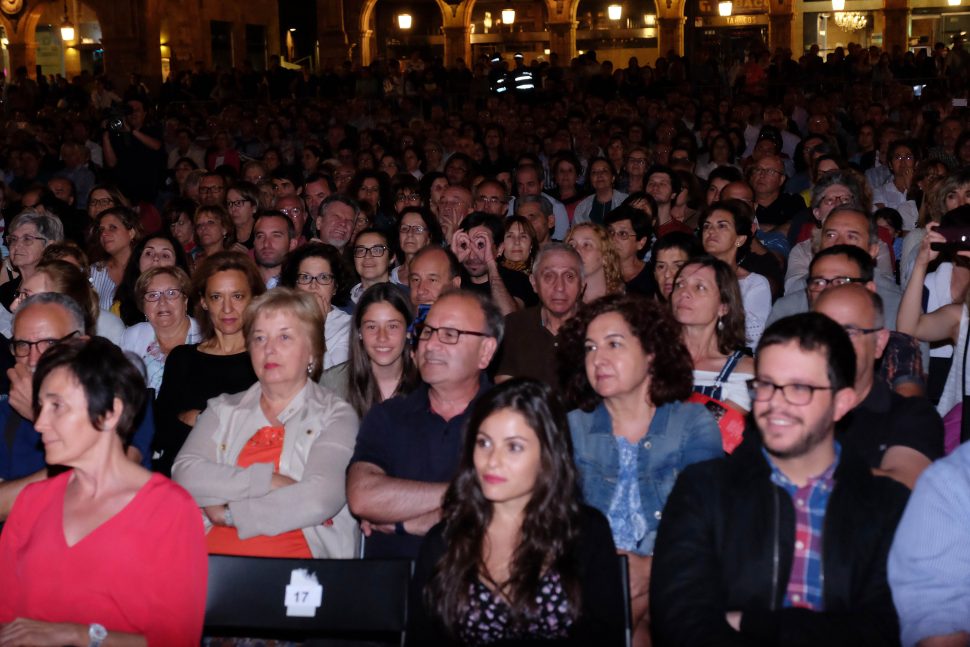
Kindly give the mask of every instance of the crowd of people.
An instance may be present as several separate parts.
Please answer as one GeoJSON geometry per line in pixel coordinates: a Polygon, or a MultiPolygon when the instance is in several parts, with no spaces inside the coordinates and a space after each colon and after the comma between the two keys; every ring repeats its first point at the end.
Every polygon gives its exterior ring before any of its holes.
{"type": "Polygon", "coordinates": [[[19,73],[5,93],[11,117],[2,140],[3,265],[0,269],[0,421],[0,645],[194,645],[202,638],[208,554],[307,559],[415,559],[406,639],[413,645],[514,643],[623,644],[628,615],[634,645],[969,645],[970,617],[970,460],[970,415],[964,416],[970,341],[970,114],[965,105],[968,58],[959,41],[914,55],[849,45],[827,55],[753,51],[749,62],[728,67],[669,56],[617,70],[588,52],[567,67],[534,63],[528,96],[480,85],[502,57],[450,69],[420,59],[288,77],[284,70],[178,73],[154,99],[138,78],[120,95],[103,79],[80,78],[45,88],[19,73]]]}

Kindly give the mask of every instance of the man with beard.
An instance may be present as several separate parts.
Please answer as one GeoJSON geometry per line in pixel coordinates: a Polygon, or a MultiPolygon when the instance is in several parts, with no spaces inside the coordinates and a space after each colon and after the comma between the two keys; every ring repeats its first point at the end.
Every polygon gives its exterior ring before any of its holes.
{"type": "Polygon", "coordinates": [[[261,213],[257,218],[254,227],[254,259],[268,290],[278,285],[282,264],[285,256],[297,246],[297,236],[293,221],[286,215],[278,211],[269,211],[261,213]]]}
{"type": "Polygon", "coordinates": [[[755,427],[730,457],[691,465],[680,475],[663,511],[654,554],[651,588],[651,619],[655,645],[720,645],[783,644],[830,645],[897,644],[900,628],[886,577],[887,554],[907,497],[906,487],[886,477],[876,476],[862,458],[835,440],[835,424],[855,406],[855,356],[850,338],[843,327],[820,313],[807,313],[780,320],[763,333],[756,356],[755,378],[749,381],[755,427]]]}
{"type": "Polygon", "coordinates": [[[452,239],[451,249],[462,265],[467,275],[462,277],[462,288],[489,295],[505,316],[524,307],[536,305],[538,300],[526,274],[502,267],[498,259],[503,250],[504,230],[501,217],[483,212],[473,212],[462,220],[452,239]]]}
{"type": "Polygon", "coordinates": [[[326,198],[319,206],[319,212],[316,216],[315,222],[320,240],[335,247],[342,252],[352,239],[359,221],[366,218],[362,215],[359,205],[352,199],[339,194],[333,194],[326,198]]]}

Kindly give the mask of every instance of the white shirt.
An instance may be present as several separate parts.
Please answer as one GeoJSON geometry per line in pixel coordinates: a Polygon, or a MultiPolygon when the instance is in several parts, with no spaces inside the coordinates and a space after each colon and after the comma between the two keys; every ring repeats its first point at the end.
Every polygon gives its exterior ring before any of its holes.
{"type": "Polygon", "coordinates": [[[772,304],[770,284],[764,276],[756,273],[750,273],[746,277],[739,279],[739,283],[745,314],[745,328],[747,345],[752,348],[756,348],[759,340],[765,329],[766,322],[770,313],[772,304]]]}
{"type": "Polygon", "coordinates": [[[324,354],[323,365],[324,370],[347,361],[349,357],[349,339],[352,317],[345,312],[333,307],[326,317],[325,328],[325,343],[326,349],[324,354]]]}

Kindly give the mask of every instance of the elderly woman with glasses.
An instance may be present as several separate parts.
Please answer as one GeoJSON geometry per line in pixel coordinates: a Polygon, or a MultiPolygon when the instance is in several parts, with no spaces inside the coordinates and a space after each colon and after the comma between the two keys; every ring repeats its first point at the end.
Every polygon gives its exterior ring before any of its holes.
{"type": "Polygon", "coordinates": [[[400,214],[398,230],[398,246],[403,257],[399,266],[390,273],[392,282],[404,286],[408,286],[409,282],[408,268],[411,261],[420,250],[429,245],[442,245],[442,233],[437,219],[427,207],[407,207],[400,214]]]}
{"type": "Polygon", "coordinates": [[[191,292],[191,283],[187,274],[178,267],[157,266],[149,269],[141,275],[135,285],[135,294],[147,321],[128,328],[122,337],[121,348],[136,355],[144,362],[147,385],[158,393],[161,388],[166,359],[171,349],[184,344],[195,344],[201,342],[201,332],[197,322],[188,315],[188,296],[191,292]]]}
{"type": "Polygon", "coordinates": [[[323,370],[347,361],[349,357],[349,334],[352,318],[348,313],[338,307],[346,304],[348,289],[343,262],[337,249],[325,243],[309,243],[291,252],[283,262],[279,285],[296,289],[313,295],[325,320],[324,337],[323,370]]]}
{"type": "Polygon", "coordinates": [[[9,310],[14,299],[21,286],[33,276],[48,244],[63,241],[64,234],[62,222],[52,215],[31,210],[25,210],[11,221],[8,229],[7,242],[10,252],[10,262],[20,275],[0,286],[0,305],[9,310]]]}

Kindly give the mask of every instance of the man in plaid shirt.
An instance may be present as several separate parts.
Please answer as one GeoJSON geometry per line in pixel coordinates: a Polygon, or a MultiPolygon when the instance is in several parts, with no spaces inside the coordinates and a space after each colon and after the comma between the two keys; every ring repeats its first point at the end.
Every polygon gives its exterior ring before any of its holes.
{"type": "Polygon", "coordinates": [[[909,492],[893,480],[876,475],[852,448],[835,441],[835,424],[855,406],[855,353],[844,327],[816,312],[785,318],[770,326],[759,343],[754,380],[749,380],[754,424],[732,456],[690,466],[680,476],[665,506],[655,548],[651,587],[651,619],[655,645],[896,645],[899,640],[899,625],[886,578],[887,553],[909,492]]]}

